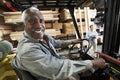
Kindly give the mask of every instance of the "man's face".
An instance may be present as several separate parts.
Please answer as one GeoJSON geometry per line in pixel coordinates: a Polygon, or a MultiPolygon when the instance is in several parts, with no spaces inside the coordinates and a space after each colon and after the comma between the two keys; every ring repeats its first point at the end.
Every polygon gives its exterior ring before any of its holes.
{"type": "Polygon", "coordinates": [[[29,18],[27,23],[25,27],[25,30],[32,38],[37,39],[42,39],[44,34],[45,28],[45,26],[43,16],[39,15],[35,14],[37,15],[31,15],[29,18]]]}

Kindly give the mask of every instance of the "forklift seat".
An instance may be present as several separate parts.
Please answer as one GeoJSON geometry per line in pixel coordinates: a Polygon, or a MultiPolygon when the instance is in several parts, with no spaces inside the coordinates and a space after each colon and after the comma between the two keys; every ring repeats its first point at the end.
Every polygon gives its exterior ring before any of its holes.
{"type": "Polygon", "coordinates": [[[36,78],[27,71],[23,70],[22,70],[18,68],[12,63],[12,65],[11,63],[12,67],[19,79],[20,80],[36,80],[38,79],[34,79],[36,78]]]}

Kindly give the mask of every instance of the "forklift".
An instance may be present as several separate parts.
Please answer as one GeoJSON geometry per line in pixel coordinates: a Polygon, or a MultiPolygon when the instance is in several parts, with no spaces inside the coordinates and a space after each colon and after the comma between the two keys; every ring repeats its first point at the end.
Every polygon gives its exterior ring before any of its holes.
{"type": "MultiPolygon", "coordinates": [[[[80,79],[81,80],[120,80],[120,36],[119,38],[120,30],[119,24],[120,22],[120,4],[119,6],[120,0],[104,0],[105,11],[104,18],[104,32],[103,37],[102,50],[99,54],[100,57],[105,59],[108,64],[104,69],[99,69],[92,75],[91,76],[80,79]]],[[[78,28],[77,22],[74,15],[74,8],[80,7],[81,5],[87,1],[88,0],[64,0],[66,1],[60,0],[51,0],[54,2],[49,3],[47,3],[51,1],[47,0],[39,0],[42,3],[39,3],[38,8],[68,8],[72,18],[77,35],[78,38],[81,39],[80,46],[79,50],[70,49],[74,51],[69,51],[72,52],[76,52],[80,54],[81,56],[82,54],[81,59],[85,60],[86,59],[93,59],[92,57],[87,54],[91,46],[87,47],[87,48],[84,52],[83,49],[83,41],[87,39],[82,39],[79,31],[78,28]]],[[[28,0],[27,0],[30,6],[23,6],[21,2],[25,2],[22,0],[10,0],[14,7],[17,8],[22,11],[27,8],[35,4],[31,2],[34,0],[28,0]]],[[[96,1],[98,0],[93,0],[96,1]]],[[[35,0],[36,2],[37,0],[35,0]]]]}

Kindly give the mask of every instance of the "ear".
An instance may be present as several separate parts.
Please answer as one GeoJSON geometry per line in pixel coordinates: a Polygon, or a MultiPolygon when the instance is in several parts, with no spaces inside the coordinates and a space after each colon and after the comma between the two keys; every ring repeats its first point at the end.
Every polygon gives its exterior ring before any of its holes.
{"type": "Polygon", "coordinates": [[[24,23],[25,27],[28,27],[30,25],[29,22],[25,22],[27,23],[24,23]]]}
{"type": "Polygon", "coordinates": [[[24,27],[25,31],[26,29],[29,25],[28,23],[24,23],[24,27]]]}

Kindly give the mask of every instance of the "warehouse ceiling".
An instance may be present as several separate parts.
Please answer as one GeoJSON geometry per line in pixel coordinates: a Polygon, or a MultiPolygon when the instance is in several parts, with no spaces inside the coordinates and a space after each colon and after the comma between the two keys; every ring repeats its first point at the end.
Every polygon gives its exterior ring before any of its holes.
{"type": "Polygon", "coordinates": [[[97,9],[98,14],[97,15],[95,21],[99,22],[99,21],[103,20],[103,17],[104,13],[103,15],[104,7],[104,0],[0,0],[0,15],[2,15],[2,12],[11,12],[22,11],[26,9],[27,8],[32,7],[30,6],[35,6],[41,10],[43,10],[47,9],[45,10],[59,8],[59,9],[63,8],[78,7],[82,8],[86,7],[90,7],[92,9],[97,9]]]}
{"type": "Polygon", "coordinates": [[[70,6],[71,7],[78,7],[78,6],[82,8],[84,7],[97,8],[99,11],[99,9],[103,9],[104,7],[104,0],[0,0],[0,9],[4,11],[23,11],[25,9],[29,7],[34,6],[38,7],[40,9],[44,9],[57,8],[61,8],[70,6]]]}

